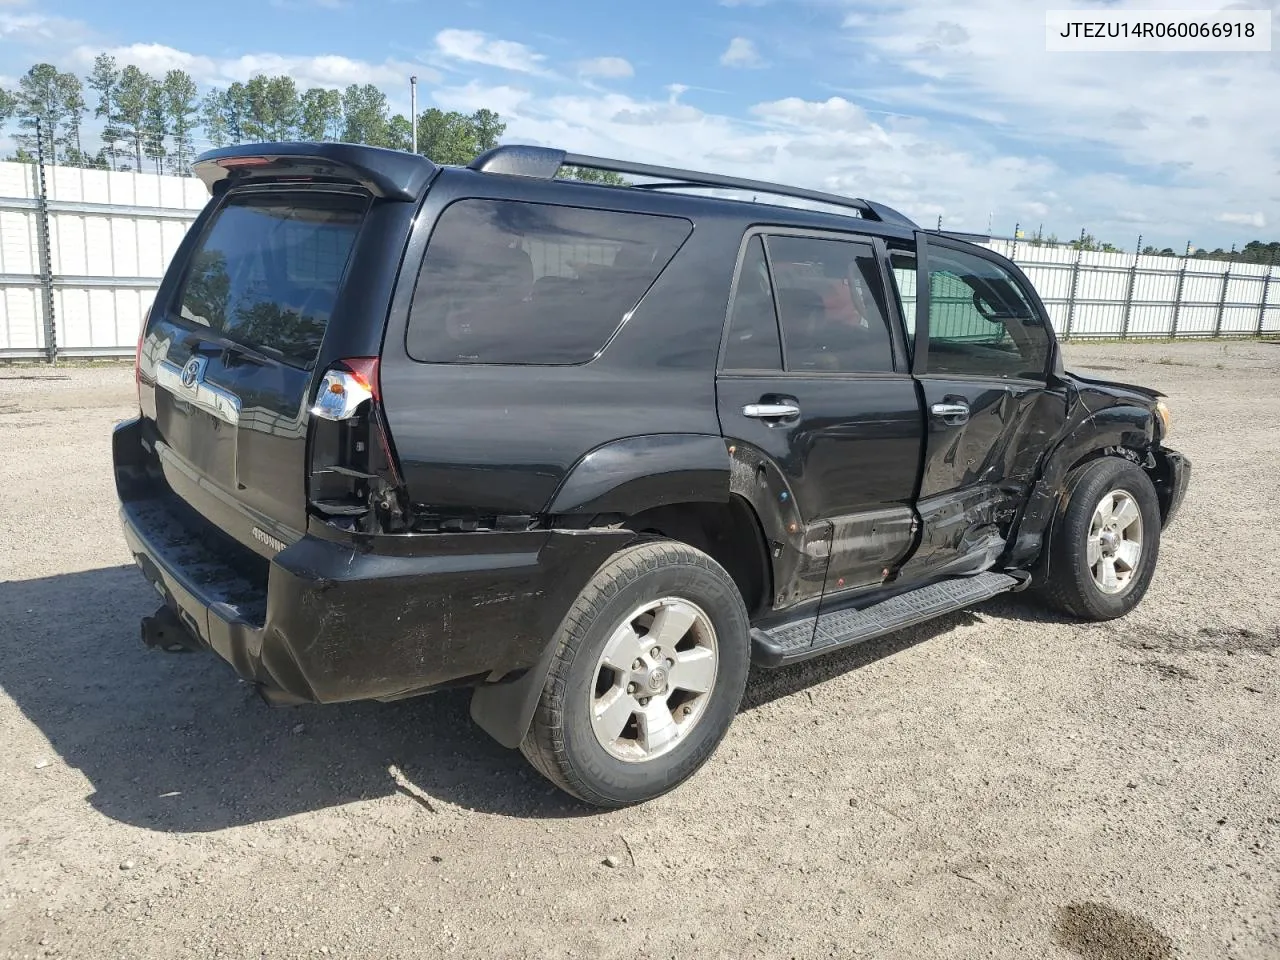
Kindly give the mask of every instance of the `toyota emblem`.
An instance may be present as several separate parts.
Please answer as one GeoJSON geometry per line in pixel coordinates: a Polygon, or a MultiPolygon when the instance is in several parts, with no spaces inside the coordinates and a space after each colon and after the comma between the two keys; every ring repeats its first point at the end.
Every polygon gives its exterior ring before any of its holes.
{"type": "Polygon", "coordinates": [[[194,389],[200,381],[205,363],[207,362],[205,358],[196,356],[190,359],[183,368],[181,372],[181,383],[185,388],[194,389]]]}

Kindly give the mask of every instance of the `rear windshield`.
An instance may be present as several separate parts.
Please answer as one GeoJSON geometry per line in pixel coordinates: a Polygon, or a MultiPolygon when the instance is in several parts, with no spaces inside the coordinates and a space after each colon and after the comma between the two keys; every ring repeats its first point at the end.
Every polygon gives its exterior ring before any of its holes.
{"type": "Polygon", "coordinates": [[[368,206],[367,199],[354,195],[294,192],[232,196],[215,215],[192,258],[180,300],[180,316],[185,322],[303,368],[315,362],[356,236],[368,206]]]}
{"type": "Polygon", "coordinates": [[[407,334],[407,352],[416,360],[427,362],[523,364],[574,364],[589,361],[596,355],[643,296],[691,232],[692,224],[685,219],[510,201],[466,199],[448,206],[434,229],[416,286],[407,334]]]}

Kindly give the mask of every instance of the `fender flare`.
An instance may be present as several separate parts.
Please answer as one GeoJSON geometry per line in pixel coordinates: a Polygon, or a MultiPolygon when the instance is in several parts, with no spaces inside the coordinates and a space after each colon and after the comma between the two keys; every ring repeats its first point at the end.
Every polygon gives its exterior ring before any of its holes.
{"type": "MultiPolygon", "coordinates": [[[[651,509],[679,503],[702,502],[728,503],[730,498],[730,459],[724,439],[718,435],[690,434],[655,434],[618,439],[591,450],[570,470],[542,513],[554,516],[596,517],[603,515],[632,516],[651,509]]],[[[514,680],[480,685],[474,690],[469,707],[472,720],[501,745],[510,749],[518,748],[529,730],[555,655],[559,625],[553,626],[538,660],[514,680]]],[[[615,551],[644,537],[626,531],[619,531],[615,551]]]]}
{"type": "Polygon", "coordinates": [[[728,502],[730,493],[730,458],[723,438],[718,435],[694,434],[653,434],[618,439],[597,447],[580,459],[568,473],[542,512],[554,516],[615,514],[630,516],[654,508],[688,502],[728,502]]]}

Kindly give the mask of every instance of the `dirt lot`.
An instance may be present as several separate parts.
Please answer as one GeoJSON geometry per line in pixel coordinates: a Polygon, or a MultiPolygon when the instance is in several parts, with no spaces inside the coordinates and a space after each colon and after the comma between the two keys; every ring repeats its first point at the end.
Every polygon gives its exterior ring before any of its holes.
{"type": "Polygon", "coordinates": [[[1280,344],[1072,346],[1072,365],[1167,390],[1175,413],[1175,444],[1195,460],[1193,486],[1181,518],[1167,534],[1152,594],[1129,619],[1100,627],[1065,623],[1008,598],[828,661],[754,678],[743,710],[717,758],[681,790],[643,808],[602,815],[574,806],[468,723],[466,696],[449,694],[401,704],[270,710],[214,658],[145,652],[137,623],[157,602],[126,557],[109,476],[109,428],[134,408],[131,368],[0,370],[0,484],[6,493],[0,551],[0,957],[723,957],[1280,958],[1280,618],[1280,344]]]}

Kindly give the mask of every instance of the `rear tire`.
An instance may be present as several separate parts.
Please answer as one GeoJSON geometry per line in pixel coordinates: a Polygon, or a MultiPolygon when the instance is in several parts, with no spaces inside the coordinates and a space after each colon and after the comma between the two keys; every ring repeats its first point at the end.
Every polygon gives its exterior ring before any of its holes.
{"type": "Polygon", "coordinates": [[[727,731],[743,696],[750,660],[749,620],[741,595],[728,573],[709,556],[681,542],[657,541],[626,548],[605,564],[585,587],[558,630],[556,652],[531,725],[520,749],[533,766],[557,787],[588,803],[603,807],[622,807],[652,799],[680,785],[707,761],[727,731]]]}
{"type": "Polygon", "coordinates": [[[1047,605],[1082,620],[1101,621],[1115,619],[1129,613],[1144,597],[1155,570],[1160,546],[1161,514],[1154,486],[1143,470],[1124,459],[1106,457],[1081,466],[1067,478],[1065,505],[1059,508],[1050,543],[1048,577],[1037,592],[1047,605]]]}

